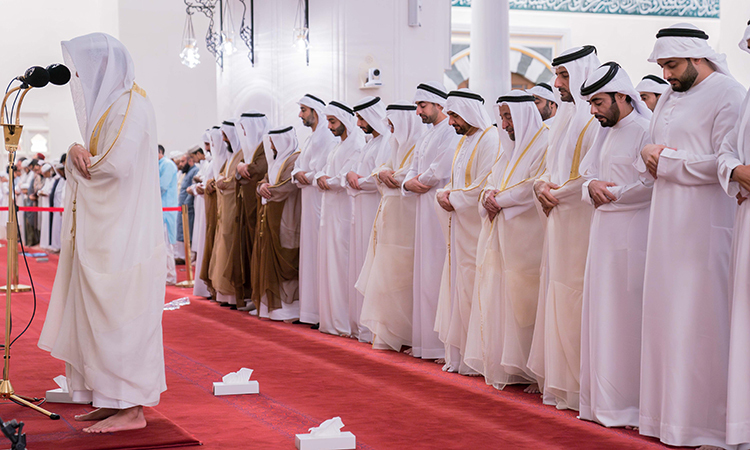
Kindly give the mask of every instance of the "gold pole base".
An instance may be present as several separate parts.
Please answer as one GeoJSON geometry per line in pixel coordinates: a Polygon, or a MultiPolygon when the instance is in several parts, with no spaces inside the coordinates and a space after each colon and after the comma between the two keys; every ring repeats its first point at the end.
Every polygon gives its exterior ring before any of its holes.
{"type": "MultiPolygon", "coordinates": [[[[31,286],[19,284],[15,285],[11,285],[11,292],[15,293],[20,292],[26,292],[31,291],[31,286]]],[[[4,286],[0,286],[0,292],[6,292],[7,288],[7,285],[2,285],[4,286]]]]}
{"type": "Polygon", "coordinates": [[[185,288],[193,288],[194,286],[194,281],[192,280],[186,280],[175,284],[176,287],[185,288]]]}
{"type": "Polygon", "coordinates": [[[28,407],[47,416],[53,420],[59,420],[60,416],[57,414],[46,410],[32,403],[32,401],[40,401],[41,399],[28,397],[24,396],[16,395],[11,385],[10,380],[2,380],[0,383],[0,398],[9,400],[19,405],[28,407]]]}

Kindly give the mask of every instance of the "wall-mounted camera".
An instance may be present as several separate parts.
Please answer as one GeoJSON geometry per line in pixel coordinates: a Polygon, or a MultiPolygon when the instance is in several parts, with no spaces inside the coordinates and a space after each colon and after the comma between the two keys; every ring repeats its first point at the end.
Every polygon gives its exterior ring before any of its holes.
{"type": "Polygon", "coordinates": [[[377,87],[382,86],[381,73],[380,69],[376,68],[370,68],[368,71],[367,79],[363,87],[377,87]]]}

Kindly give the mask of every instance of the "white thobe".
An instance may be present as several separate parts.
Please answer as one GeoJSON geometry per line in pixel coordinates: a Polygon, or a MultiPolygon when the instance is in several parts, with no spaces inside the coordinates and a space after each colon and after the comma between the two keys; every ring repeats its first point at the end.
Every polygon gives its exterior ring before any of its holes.
{"type": "Polygon", "coordinates": [[[329,153],[326,164],[322,170],[316,174],[315,181],[323,176],[330,176],[327,180],[330,190],[324,191],[321,204],[321,216],[319,237],[318,270],[321,275],[318,282],[319,318],[319,331],[331,334],[350,335],[355,331],[350,328],[349,307],[352,287],[349,283],[348,271],[349,271],[351,221],[352,204],[344,186],[346,175],[358,161],[361,151],[361,147],[346,142],[350,139],[356,139],[356,136],[349,136],[346,141],[341,142],[329,153]]]}
{"type": "MultiPolygon", "coordinates": [[[[328,140],[321,137],[314,139],[315,131],[306,140],[301,149],[300,155],[292,172],[292,182],[298,185],[301,191],[301,213],[299,255],[299,321],[306,323],[315,324],[319,322],[318,301],[318,280],[320,275],[318,269],[318,243],[319,237],[321,204],[324,193],[318,187],[315,181],[315,174],[325,167],[328,156],[336,142],[328,130],[323,130],[332,137],[328,140]],[[310,183],[309,185],[302,185],[297,182],[294,176],[301,171],[310,183]]],[[[318,127],[324,127],[326,123],[319,123],[318,127]]]]}
{"type": "MultiPolygon", "coordinates": [[[[748,274],[750,274],[750,203],[746,200],[738,208],[734,226],[732,250],[730,265],[730,292],[731,296],[730,313],[731,318],[728,384],[726,441],[730,444],[750,443],[750,405],[747,400],[750,396],[750,386],[747,382],[747,375],[750,371],[750,330],[747,325],[750,321],[750,286],[748,274]]],[[[750,94],[747,94],[743,103],[739,120],[733,129],[723,141],[718,160],[719,178],[726,192],[733,198],[739,193],[746,197],[750,197],[750,193],[736,182],[730,181],[732,170],[739,165],[747,165],[750,159],[750,94]]]]}
{"type": "MultiPolygon", "coordinates": [[[[51,249],[51,227],[50,212],[40,212],[41,220],[40,242],[39,246],[43,249],[51,249]]],[[[51,190],[55,180],[55,178],[44,178],[44,182],[38,196],[39,200],[38,205],[45,208],[50,206],[50,198],[51,190]]]]}
{"type": "Polygon", "coordinates": [[[417,196],[415,228],[413,283],[412,336],[412,353],[414,357],[428,359],[444,358],[444,346],[434,328],[442,273],[446,250],[445,234],[435,207],[435,198],[437,190],[443,187],[450,179],[451,165],[457,144],[460,138],[449,124],[449,119],[445,118],[439,123],[429,128],[423,137],[417,142],[409,168],[404,178],[405,182],[418,176],[421,183],[433,187],[424,195],[402,190],[404,196],[417,196]]]}
{"type": "Polygon", "coordinates": [[[745,91],[736,81],[715,71],[686,92],[667,91],[657,104],[651,126],[651,137],[654,144],[666,145],[659,159],[651,206],[644,286],[640,408],[640,434],[657,437],[666,444],[678,446],[725,445],[729,336],[729,269],[732,231],[737,203],[723,192],[717,173],[717,157],[722,141],[735,125],[745,91]]]}
{"type": "Polygon", "coordinates": [[[362,342],[372,342],[372,332],[362,324],[360,320],[364,295],[354,287],[364,264],[370,238],[381,197],[374,172],[380,169],[390,155],[390,133],[373,137],[362,149],[359,160],[351,170],[360,176],[358,180],[360,190],[356,190],[347,184],[347,191],[351,200],[351,237],[349,267],[348,271],[351,303],[349,307],[351,335],[357,338],[362,342]]]}
{"type": "Polygon", "coordinates": [[[200,277],[202,266],[205,247],[206,229],[207,226],[204,195],[198,194],[195,189],[199,186],[204,187],[203,182],[211,177],[212,170],[210,161],[204,160],[199,163],[199,170],[197,175],[202,182],[193,185],[193,189],[195,193],[194,202],[194,218],[192,242],[192,251],[196,252],[194,279],[193,295],[207,298],[211,296],[206,284],[200,277]]]}
{"type": "Polygon", "coordinates": [[[523,148],[505,149],[493,168],[478,205],[481,221],[481,230],[478,240],[476,278],[472,301],[465,360],[468,366],[484,376],[487,383],[501,390],[508,384],[535,382],[535,378],[526,365],[531,345],[539,288],[539,273],[543,244],[544,222],[537,213],[534,203],[533,182],[544,172],[549,129],[544,124],[532,140],[523,148]],[[499,190],[494,199],[502,209],[492,222],[482,204],[485,193],[495,189],[499,190]]]}
{"type": "Polygon", "coordinates": [[[464,136],[458,144],[452,165],[450,182],[444,189],[438,190],[438,195],[447,190],[454,211],[447,212],[435,202],[435,206],[448,221],[448,231],[445,237],[448,249],[445,260],[436,315],[435,328],[445,346],[445,370],[465,374],[476,373],[464,363],[464,358],[474,285],[478,236],[481,230],[481,219],[477,207],[479,196],[493,165],[499,156],[500,144],[497,130],[493,125],[484,130],[477,130],[470,136],[464,136]]]}
{"type": "Polygon", "coordinates": [[[616,184],[607,188],[617,199],[596,209],[592,217],[584,284],[581,331],[580,415],[582,419],[596,421],[606,426],[638,426],[643,281],[652,180],[643,181],[636,165],[640,160],[640,150],[650,142],[649,121],[634,110],[611,128],[604,130],[582,164],[587,166],[581,175],[587,180],[582,187],[582,201],[593,205],[587,188],[593,179],[616,184]]]}
{"type": "Polygon", "coordinates": [[[579,410],[579,397],[581,314],[583,283],[589,236],[590,219],[593,211],[591,205],[581,202],[581,186],[585,180],[579,176],[576,161],[580,162],[589,151],[600,127],[592,115],[582,128],[573,129],[576,121],[564,121],[564,117],[556,117],[553,132],[562,126],[564,138],[556,142],[550,136],[547,171],[540,179],[561,186],[551,192],[559,202],[548,215],[542,260],[539,299],[528,367],[534,374],[543,392],[543,402],[561,408],[579,410]]]}
{"type": "Polygon", "coordinates": [[[124,408],[136,405],[153,406],[159,402],[160,393],[166,390],[161,322],[164,303],[166,268],[158,169],[155,115],[149,101],[134,90],[131,95],[125,94],[113,103],[99,135],[99,147],[89,166],[90,180],[81,176],[69,160],[65,169],[69,185],[66,193],[63,220],[62,247],[46,318],[38,346],[67,363],[68,387],[74,398],[92,401],[95,407],[124,408]]]}
{"type": "MultiPolygon", "coordinates": [[[[373,332],[373,348],[399,351],[404,346],[411,346],[412,326],[414,248],[414,228],[417,197],[402,195],[400,188],[391,188],[382,183],[378,185],[382,195],[369,242],[366,259],[355,287],[364,297],[360,319],[363,325],[373,332]]],[[[394,170],[393,177],[401,186],[412,158],[415,145],[410,148],[395,143],[391,151],[391,156],[385,164],[377,170],[394,170]]]]}

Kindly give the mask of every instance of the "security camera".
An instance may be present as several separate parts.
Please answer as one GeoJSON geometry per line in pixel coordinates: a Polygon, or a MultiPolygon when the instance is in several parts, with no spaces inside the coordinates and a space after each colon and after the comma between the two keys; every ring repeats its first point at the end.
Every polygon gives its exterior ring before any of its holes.
{"type": "Polygon", "coordinates": [[[369,68],[368,73],[367,80],[364,87],[373,87],[382,86],[381,73],[380,69],[376,68],[369,68]]]}

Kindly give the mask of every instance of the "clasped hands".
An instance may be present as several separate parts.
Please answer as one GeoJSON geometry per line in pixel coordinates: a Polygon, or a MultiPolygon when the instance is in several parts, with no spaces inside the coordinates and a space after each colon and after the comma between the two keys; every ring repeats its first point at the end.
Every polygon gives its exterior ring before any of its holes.
{"type": "Polygon", "coordinates": [[[499,214],[502,209],[498,204],[495,199],[496,195],[500,192],[498,189],[485,190],[484,194],[483,207],[487,210],[490,221],[493,221],[495,217],[499,214]]]}
{"type": "Polygon", "coordinates": [[[423,194],[429,191],[433,187],[424,184],[418,180],[421,174],[409,180],[404,183],[404,188],[408,191],[413,192],[419,194],[423,194]]]}
{"type": "Polygon", "coordinates": [[[88,169],[91,164],[90,160],[93,157],[90,152],[85,149],[81,144],[74,144],[68,151],[67,157],[82,176],[87,179],[92,179],[88,169]]]}
{"type": "Polygon", "coordinates": [[[649,172],[655,180],[657,178],[657,174],[659,159],[662,152],[666,147],[665,145],[655,144],[647,144],[641,151],[641,156],[649,172]]]}
{"type": "Polygon", "coordinates": [[[616,201],[617,200],[616,196],[609,191],[608,187],[615,186],[617,185],[615,183],[596,180],[591,180],[588,185],[588,191],[590,197],[594,203],[594,207],[597,208],[604,204],[616,201]]]}
{"type": "Polygon", "coordinates": [[[258,192],[262,197],[266,199],[270,199],[272,195],[272,194],[269,188],[271,184],[267,183],[263,183],[258,189],[258,192]]]}
{"type": "Polygon", "coordinates": [[[392,175],[396,172],[389,169],[384,169],[378,173],[377,179],[389,188],[396,189],[400,188],[400,186],[396,179],[392,175]]]}
{"type": "Polygon", "coordinates": [[[540,180],[538,180],[534,185],[534,192],[543,209],[544,214],[548,216],[554,207],[555,207],[559,204],[559,200],[550,192],[554,189],[558,189],[561,187],[553,183],[540,180]]]}

